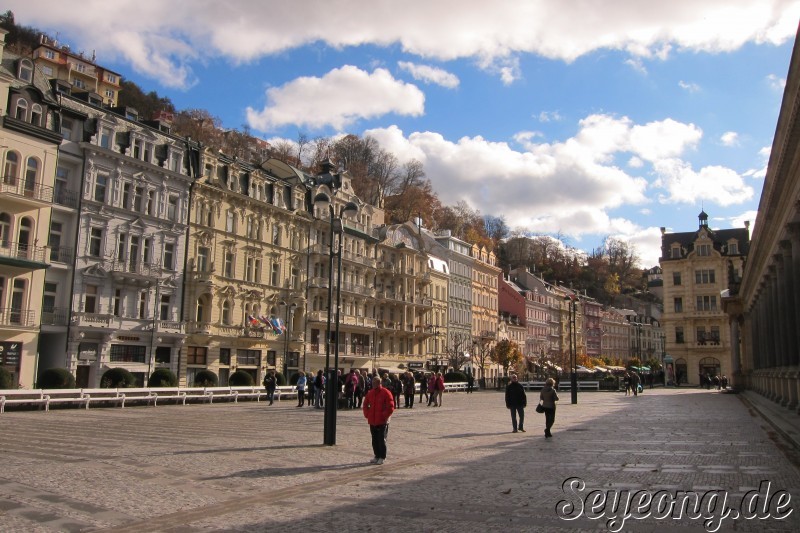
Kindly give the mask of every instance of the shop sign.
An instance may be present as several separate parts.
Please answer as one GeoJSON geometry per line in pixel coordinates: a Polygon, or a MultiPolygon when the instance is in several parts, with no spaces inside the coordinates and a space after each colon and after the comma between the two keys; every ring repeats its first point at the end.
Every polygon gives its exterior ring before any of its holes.
{"type": "Polygon", "coordinates": [[[20,365],[21,355],[21,348],[22,344],[20,342],[12,341],[7,341],[5,342],[0,342],[0,362],[4,365],[17,367],[20,365]]]}

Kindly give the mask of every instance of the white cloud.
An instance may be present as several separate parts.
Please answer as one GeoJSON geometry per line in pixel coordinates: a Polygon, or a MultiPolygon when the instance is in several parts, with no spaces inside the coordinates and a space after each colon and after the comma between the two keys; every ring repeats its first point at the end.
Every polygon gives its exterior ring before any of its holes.
{"type": "Polygon", "coordinates": [[[686,82],[681,79],[678,83],[679,87],[691,93],[695,93],[700,91],[700,87],[698,84],[691,82],[686,82]]]}
{"type": "Polygon", "coordinates": [[[798,0],[679,0],[652,3],[632,9],[630,0],[609,0],[601,2],[532,2],[525,0],[497,0],[491,3],[475,0],[409,0],[399,9],[391,1],[340,0],[334,9],[324,8],[318,0],[300,0],[290,3],[201,0],[146,1],[64,0],[8,0],[6,7],[14,12],[17,20],[29,26],[55,28],[78,49],[97,49],[130,62],[139,72],[159,79],[166,86],[185,86],[192,83],[192,63],[222,57],[241,64],[317,42],[338,48],[372,45],[383,47],[397,44],[405,53],[441,60],[471,58],[500,75],[505,84],[519,78],[520,71],[514,55],[526,53],[569,62],[597,50],[623,50],[634,58],[666,58],[673,49],[716,53],[736,50],[747,43],[781,43],[795,36],[800,8],[798,0]]]}
{"type": "Polygon", "coordinates": [[[552,122],[561,121],[563,118],[558,111],[543,111],[539,113],[538,118],[539,121],[545,123],[552,122]]]}
{"type": "Polygon", "coordinates": [[[718,205],[727,206],[744,202],[752,198],[754,194],[753,188],[745,184],[741,176],[731,169],[719,166],[708,166],[696,171],[686,162],[676,159],[665,159],[654,163],[654,169],[659,177],[652,186],[666,189],[666,195],[659,199],[665,203],[697,203],[704,200],[712,200],[718,205]]]}
{"type": "Polygon", "coordinates": [[[723,134],[720,139],[721,143],[725,146],[731,147],[739,145],[739,138],[738,133],[732,131],[728,131],[723,134]]]}
{"type": "Polygon", "coordinates": [[[340,130],[362,118],[372,118],[391,113],[418,117],[424,113],[424,94],[415,86],[396,79],[385,69],[375,69],[371,74],[353,66],[345,66],[329,72],[322,77],[304,77],[298,78],[278,88],[269,88],[266,92],[267,105],[260,111],[247,107],[247,122],[253,129],[265,132],[289,124],[314,128],[329,126],[340,130]]]}
{"type": "Polygon", "coordinates": [[[758,213],[756,210],[749,210],[744,212],[739,215],[732,217],[728,219],[729,223],[726,227],[737,228],[744,228],[745,222],[749,221],[751,225],[750,226],[751,235],[754,228],[758,213]]]}
{"type": "MultiPolygon", "coordinates": [[[[535,232],[560,232],[577,237],[586,234],[605,234],[616,223],[607,216],[610,210],[629,203],[640,204],[645,203],[646,180],[630,175],[594,155],[599,151],[611,151],[619,148],[601,147],[603,136],[596,130],[599,119],[581,121],[579,133],[564,142],[553,143],[537,142],[538,135],[534,132],[520,132],[514,138],[526,151],[517,151],[508,144],[477,137],[465,137],[453,142],[434,132],[416,132],[407,136],[397,127],[374,129],[365,132],[402,161],[413,158],[422,162],[442,202],[448,206],[462,200],[483,213],[496,213],[498,204],[503,206],[503,214],[511,227],[525,227],[535,232]]],[[[621,136],[632,127],[623,121],[617,127],[621,136]]]]}
{"type": "Polygon", "coordinates": [[[625,60],[625,64],[629,65],[633,70],[641,74],[645,75],[647,74],[647,70],[643,63],[642,57],[633,57],[625,60]]]}
{"type": "Polygon", "coordinates": [[[401,69],[410,73],[414,79],[428,83],[433,83],[443,87],[453,89],[458,87],[460,82],[459,78],[455,75],[439,68],[426,65],[421,65],[409,62],[402,61],[397,63],[401,69]]]}
{"type": "Polygon", "coordinates": [[[759,168],[755,169],[750,169],[743,173],[743,176],[750,177],[757,179],[764,179],[766,176],[769,159],[771,155],[771,146],[766,146],[759,150],[758,154],[762,158],[763,162],[763,166],[759,168]]]}
{"type": "Polygon", "coordinates": [[[644,166],[644,161],[640,158],[636,156],[634,156],[629,159],[628,164],[631,168],[640,168],[644,166]]]}
{"type": "Polygon", "coordinates": [[[767,80],[771,88],[777,91],[784,91],[786,83],[786,79],[780,77],[773,74],[767,75],[767,80]]]}

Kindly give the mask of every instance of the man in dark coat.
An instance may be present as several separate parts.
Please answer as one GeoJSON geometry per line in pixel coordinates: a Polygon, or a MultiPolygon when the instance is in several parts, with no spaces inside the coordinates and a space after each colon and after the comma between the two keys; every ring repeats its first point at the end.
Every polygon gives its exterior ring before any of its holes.
{"type": "Polygon", "coordinates": [[[518,377],[515,374],[511,376],[511,380],[507,386],[505,392],[505,400],[506,406],[511,412],[512,425],[514,434],[518,431],[525,432],[523,427],[524,423],[524,412],[527,402],[526,394],[524,388],[518,381],[518,377]],[[517,423],[517,413],[519,416],[519,426],[517,423]]]}

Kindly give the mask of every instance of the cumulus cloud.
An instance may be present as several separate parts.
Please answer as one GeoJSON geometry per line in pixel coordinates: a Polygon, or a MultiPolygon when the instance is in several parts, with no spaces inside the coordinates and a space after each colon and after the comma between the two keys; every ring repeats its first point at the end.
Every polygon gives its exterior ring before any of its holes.
{"type": "Polygon", "coordinates": [[[362,118],[372,118],[391,113],[418,117],[424,113],[424,94],[415,86],[396,79],[386,69],[375,69],[371,74],[352,65],[332,70],[322,77],[300,77],[280,87],[266,89],[266,106],[260,111],[247,107],[247,119],[249,126],[258,131],[267,132],[288,124],[317,128],[329,126],[340,130],[362,118]]]}
{"type": "Polygon", "coordinates": [[[397,63],[401,69],[410,73],[414,79],[428,83],[432,83],[443,87],[452,89],[457,88],[460,82],[459,78],[455,75],[445,70],[427,65],[421,65],[410,62],[401,61],[397,63]]]}
{"type": "Polygon", "coordinates": [[[653,186],[665,189],[666,193],[659,198],[665,203],[698,203],[704,200],[713,200],[717,205],[726,206],[742,203],[752,198],[754,194],[753,188],[745,184],[741,176],[732,169],[719,166],[706,166],[697,171],[692,168],[687,162],[677,159],[665,159],[654,163],[654,169],[659,177],[653,186]]]}
{"type": "Polygon", "coordinates": [[[739,138],[738,133],[732,131],[728,131],[721,136],[720,141],[724,146],[730,147],[739,145],[739,138]]]}
{"type": "Polygon", "coordinates": [[[520,77],[515,55],[526,53],[568,62],[599,49],[622,50],[633,58],[666,58],[673,49],[716,53],[735,50],[747,43],[781,43],[795,36],[800,7],[798,0],[682,0],[649,3],[646,8],[631,9],[630,0],[609,0],[602,2],[530,2],[526,0],[497,0],[491,3],[475,0],[444,0],[435,2],[411,0],[398,10],[390,0],[340,0],[332,10],[318,0],[298,0],[292,3],[256,2],[218,2],[214,0],[175,0],[170,2],[82,0],[79,16],[75,16],[75,2],[8,0],[7,5],[25,25],[56,28],[78,48],[102,50],[130,61],[140,73],[155,77],[167,85],[192,83],[192,63],[213,58],[226,58],[235,63],[244,63],[313,43],[322,43],[335,48],[398,45],[405,53],[441,60],[472,58],[510,83],[520,77]],[[159,35],[158,45],[145,46],[153,41],[159,35]],[[142,58],[154,59],[152,65],[142,58]]]}
{"type": "Polygon", "coordinates": [[[687,82],[681,79],[678,83],[679,87],[691,93],[695,93],[700,91],[700,86],[695,83],[691,82],[687,82]]]}

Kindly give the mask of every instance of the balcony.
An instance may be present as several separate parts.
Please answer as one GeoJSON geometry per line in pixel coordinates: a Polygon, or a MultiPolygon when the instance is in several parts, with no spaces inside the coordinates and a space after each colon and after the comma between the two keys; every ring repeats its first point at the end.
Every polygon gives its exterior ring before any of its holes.
{"type": "Polygon", "coordinates": [[[51,247],[49,250],[49,259],[51,263],[58,263],[71,264],[73,260],[73,248],[67,247],[51,247]]]}
{"type": "Polygon", "coordinates": [[[35,316],[33,311],[16,308],[0,308],[0,325],[7,326],[24,327],[22,328],[35,327],[38,325],[35,320],[35,316]]]}
{"type": "Polygon", "coordinates": [[[117,261],[111,261],[108,265],[109,269],[116,274],[130,275],[130,276],[138,278],[145,277],[157,277],[161,275],[162,269],[160,264],[156,264],[138,263],[136,260],[126,261],[115,260],[117,261]]]}
{"type": "Polygon", "coordinates": [[[373,318],[366,317],[352,316],[342,316],[340,323],[347,325],[351,325],[371,328],[375,328],[377,324],[377,320],[373,318]]]}
{"type": "Polygon", "coordinates": [[[415,304],[420,305],[426,307],[433,307],[433,301],[431,298],[423,297],[417,297],[415,300],[415,304]]]}
{"type": "Polygon", "coordinates": [[[213,275],[214,275],[212,271],[188,271],[187,274],[187,281],[191,282],[200,283],[211,283],[213,275]]]}
{"type": "Polygon", "coordinates": [[[156,324],[158,332],[159,331],[174,333],[182,333],[183,329],[183,323],[181,322],[165,320],[159,320],[156,324]]]}
{"type": "Polygon", "coordinates": [[[78,312],[73,314],[72,321],[74,325],[79,326],[99,327],[106,328],[110,327],[111,321],[114,317],[112,315],[108,314],[85,312],[78,312]]]}
{"type": "Polygon", "coordinates": [[[211,330],[211,324],[208,322],[199,322],[191,321],[186,323],[186,334],[202,334],[206,335],[210,334],[211,330]]]}
{"type": "Polygon", "coordinates": [[[372,258],[357,254],[350,251],[344,250],[342,256],[343,254],[343,259],[352,262],[372,268],[376,268],[376,260],[372,258]]]}
{"type": "Polygon", "coordinates": [[[35,270],[47,268],[46,257],[46,248],[38,246],[34,246],[24,243],[4,242],[0,244],[0,265],[12,266],[22,268],[28,270],[35,270]]]}
{"type": "Polygon", "coordinates": [[[73,208],[77,208],[79,204],[79,195],[76,191],[68,190],[55,190],[53,198],[53,203],[66,207],[73,208]]]}
{"type": "Polygon", "coordinates": [[[68,322],[69,309],[65,308],[51,307],[53,308],[45,308],[41,314],[41,325],[46,326],[66,326],[68,322]]]}
{"type": "Polygon", "coordinates": [[[312,288],[323,288],[327,289],[329,286],[329,279],[326,277],[312,277],[309,281],[309,286],[312,288]]]}
{"type": "Polygon", "coordinates": [[[38,203],[52,203],[53,199],[53,187],[27,180],[21,180],[15,177],[5,176],[0,183],[0,194],[9,195],[4,197],[13,199],[25,204],[38,203]]]}

